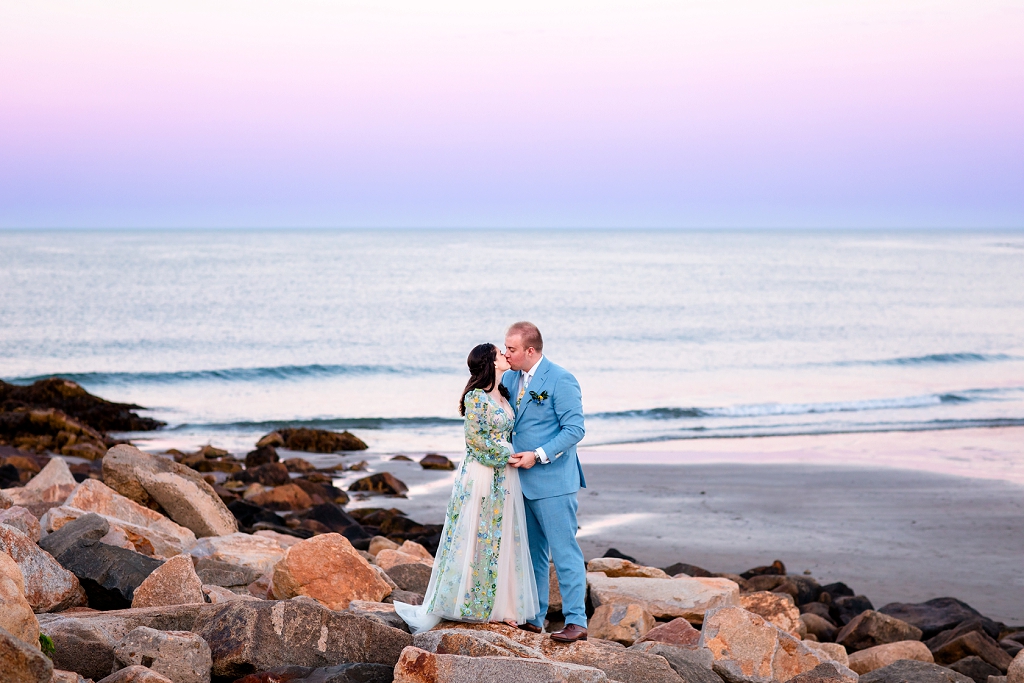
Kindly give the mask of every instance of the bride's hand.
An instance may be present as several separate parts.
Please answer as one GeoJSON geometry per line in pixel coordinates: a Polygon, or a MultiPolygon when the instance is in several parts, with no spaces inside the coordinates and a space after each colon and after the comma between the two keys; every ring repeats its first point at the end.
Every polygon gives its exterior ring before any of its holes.
{"type": "Polygon", "coordinates": [[[535,465],[536,459],[536,453],[532,451],[527,451],[525,452],[515,453],[510,459],[509,463],[516,467],[522,469],[528,469],[535,465]]]}

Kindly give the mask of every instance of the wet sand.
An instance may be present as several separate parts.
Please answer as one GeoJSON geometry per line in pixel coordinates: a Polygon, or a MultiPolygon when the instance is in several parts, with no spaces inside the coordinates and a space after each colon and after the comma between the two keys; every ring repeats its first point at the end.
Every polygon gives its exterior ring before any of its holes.
{"type": "MultiPolygon", "coordinates": [[[[713,571],[738,572],[780,558],[792,574],[809,570],[820,583],[843,581],[878,606],[894,601],[915,602],[943,596],[957,596],[988,616],[1012,624],[1024,624],[1024,485],[994,478],[973,478],[944,471],[970,471],[959,449],[991,450],[1005,472],[1015,474],[1023,459],[1024,429],[968,430],[979,434],[957,433],[842,435],[649,444],[587,449],[581,454],[589,487],[580,493],[579,540],[588,560],[612,547],[656,567],[684,561],[713,571]]],[[[372,470],[389,470],[411,486],[409,499],[371,498],[356,505],[399,507],[419,521],[437,523],[443,521],[453,473],[422,470],[415,462],[371,460],[372,470]]]]}

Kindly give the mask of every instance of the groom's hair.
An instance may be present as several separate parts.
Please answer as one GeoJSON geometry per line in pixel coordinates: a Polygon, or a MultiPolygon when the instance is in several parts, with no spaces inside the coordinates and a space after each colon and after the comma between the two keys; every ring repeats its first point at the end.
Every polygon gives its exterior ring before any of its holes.
{"type": "Polygon", "coordinates": [[[519,335],[525,348],[533,347],[538,353],[542,353],[543,349],[543,341],[542,336],[537,326],[532,323],[525,321],[521,321],[515,323],[509,327],[506,336],[513,335],[519,335]]]}

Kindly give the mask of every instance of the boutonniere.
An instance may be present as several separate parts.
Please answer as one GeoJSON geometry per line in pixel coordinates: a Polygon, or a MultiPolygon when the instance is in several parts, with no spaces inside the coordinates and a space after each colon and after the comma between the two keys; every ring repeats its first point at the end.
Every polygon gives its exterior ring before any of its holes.
{"type": "Polygon", "coordinates": [[[542,405],[544,401],[550,398],[546,390],[538,394],[534,391],[530,391],[531,400],[537,404],[542,405]]]}

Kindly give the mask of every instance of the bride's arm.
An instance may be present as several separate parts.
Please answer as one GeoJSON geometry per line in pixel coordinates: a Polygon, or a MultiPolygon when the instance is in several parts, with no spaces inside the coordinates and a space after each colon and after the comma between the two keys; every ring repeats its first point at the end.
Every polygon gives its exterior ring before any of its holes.
{"type": "Polygon", "coordinates": [[[505,466],[512,454],[511,444],[501,438],[501,431],[491,424],[491,420],[493,408],[490,402],[479,393],[474,392],[466,396],[466,425],[465,429],[468,455],[486,466],[496,468],[505,466]]]}

